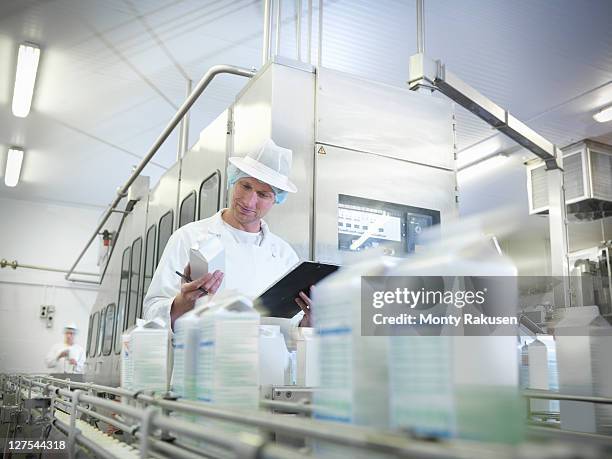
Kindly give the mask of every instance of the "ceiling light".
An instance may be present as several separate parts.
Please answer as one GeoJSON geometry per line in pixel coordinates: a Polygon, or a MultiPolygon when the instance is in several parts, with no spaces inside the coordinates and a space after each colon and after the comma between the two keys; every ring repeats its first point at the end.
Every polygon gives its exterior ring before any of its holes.
{"type": "Polygon", "coordinates": [[[597,121],[602,123],[607,122],[612,120],[612,105],[610,106],[605,108],[593,115],[593,118],[597,121]]]}
{"type": "Polygon", "coordinates": [[[5,178],[5,182],[6,186],[11,187],[15,187],[19,180],[23,159],[24,151],[19,148],[11,147],[8,151],[8,155],[6,165],[5,178]]]}
{"type": "Polygon", "coordinates": [[[479,142],[472,146],[465,149],[458,154],[457,161],[457,167],[461,169],[478,162],[488,157],[492,156],[502,148],[502,142],[499,136],[495,136],[484,140],[484,141],[479,142]]]}
{"type": "Polygon", "coordinates": [[[13,114],[18,117],[25,117],[29,114],[30,110],[40,55],[40,50],[36,45],[28,44],[21,44],[19,48],[14,91],[12,105],[13,114]]]}
{"type": "Polygon", "coordinates": [[[501,154],[486,159],[480,162],[474,163],[458,171],[457,176],[457,180],[464,183],[484,176],[487,174],[492,174],[495,170],[508,163],[509,156],[501,154]]]}

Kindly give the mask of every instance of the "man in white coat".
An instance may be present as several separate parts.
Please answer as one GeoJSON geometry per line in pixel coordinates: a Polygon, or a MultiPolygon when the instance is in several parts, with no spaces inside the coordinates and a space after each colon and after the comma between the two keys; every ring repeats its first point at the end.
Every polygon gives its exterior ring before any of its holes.
{"type": "Polygon", "coordinates": [[[46,361],[47,367],[58,373],[83,373],[85,358],[85,352],[82,347],[74,342],[75,335],[78,331],[77,326],[73,323],[69,323],[64,328],[64,342],[56,344],[51,348],[46,357],[46,361]]]}
{"type": "MultiPolygon", "coordinates": [[[[289,244],[271,232],[263,218],[274,205],[284,202],[288,192],[294,193],[298,190],[289,179],[293,151],[277,146],[270,138],[257,150],[244,157],[229,157],[228,183],[232,190],[229,208],[223,209],[209,218],[185,225],[174,232],[167,243],[144,300],[144,318],[148,320],[159,317],[173,328],[176,319],[193,308],[196,300],[204,294],[200,288],[212,294],[216,293],[223,282],[224,289],[235,289],[253,298],[262,293],[275,281],[289,271],[299,260],[296,253],[289,244]],[[189,282],[182,281],[175,272],[183,269],[186,277],[190,278],[189,250],[201,240],[209,237],[219,237],[225,249],[225,272],[216,271],[189,282]]],[[[302,293],[295,300],[302,310],[292,320],[293,325],[310,326],[310,299],[302,293]]]]}

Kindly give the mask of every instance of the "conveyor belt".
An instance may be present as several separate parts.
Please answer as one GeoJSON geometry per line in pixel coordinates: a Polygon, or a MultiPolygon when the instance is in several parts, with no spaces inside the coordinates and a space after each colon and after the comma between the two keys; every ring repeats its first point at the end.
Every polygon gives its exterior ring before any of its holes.
{"type": "MultiPolygon", "coordinates": [[[[76,427],[84,437],[94,442],[106,450],[115,457],[123,459],[136,459],[140,458],[139,450],[136,449],[104,433],[86,422],[76,419],[76,427]]],[[[70,416],[60,411],[55,410],[54,416],[65,424],[70,424],[70,416]]]]}

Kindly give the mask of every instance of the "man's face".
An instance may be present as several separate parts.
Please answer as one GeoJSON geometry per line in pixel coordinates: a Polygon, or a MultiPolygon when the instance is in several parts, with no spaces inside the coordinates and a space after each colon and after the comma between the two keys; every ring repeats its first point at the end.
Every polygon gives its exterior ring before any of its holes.
{"type": "Polygon", "coordinates": [[[246,225],[253,223],[260,220],[267,214],[274,204],[275,200],[275,195],[271,186],[251,177],[240,179],[234,186],[230,209],[233,215],[241,224],[246,225]]]}
{"type": "Polygon", "coordinates": [[[68,345],[73,345],[74,343],[74,331],[70,329],[66,329],[68,330],[65,330],[65,343],[68,345]]]}

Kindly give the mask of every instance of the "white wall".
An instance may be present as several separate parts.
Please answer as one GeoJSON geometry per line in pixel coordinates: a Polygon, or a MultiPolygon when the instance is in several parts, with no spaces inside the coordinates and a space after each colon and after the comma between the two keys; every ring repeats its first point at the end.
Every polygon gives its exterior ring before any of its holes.
{"type": "MultiPolygon", "coordinates": [[[[62,333],[63,323],[75,321],[81,330],[75,341],[85,347],[87,336],[88,314],[96,298],[97,286],[69,282],[64,279],[64,274],[21,268],[15,270],[7,267],[0,270],[0,372],[48,372],[44,364],[44,355],[53,344],[63,339],[62,333]],[[39,317],[40,307],[44,303],[53,304],[56,308],[53,328],[46,328],[46,322],[39,317]]],[[[72,265],[96,226],[102,209],[77,207],[16,200],[0,199],[0,259],[16,260],[20,263],[66,269],[72,265]]],[[[96,272],[97,243],[76,269],[80,271],[96,272]]]]}

